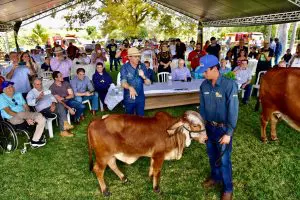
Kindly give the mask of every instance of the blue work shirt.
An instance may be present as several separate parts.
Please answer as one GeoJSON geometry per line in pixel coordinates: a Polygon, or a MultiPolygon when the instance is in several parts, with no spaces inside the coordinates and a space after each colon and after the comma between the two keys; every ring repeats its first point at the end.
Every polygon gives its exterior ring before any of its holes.
{"type": "Polygon", "coordinates": [[[144,89],[143,84],[144,86],[144,81],[141,76],[140,78],[138,71],[140,67],[141,70],[143,70],[145,77],[149,79],[149,75],[148,74],[147,69],[143,63],[139,64],[136,69],[132,67],[130,63],[128,62],[122,66],[122,67],[120,71],[121,75],[121,81],[122,83],[126,82],[136,90],[138,96],[135,97],[135,99],[131,99],[130,97],[130,93],[128,89],[124,89],[124,102],[127,103],[131,103],[140,102],[145,100],[144,89]]]}
{"type": "Polygon", "coordinates": [[[83,93],[88,91],[93,92],[94,92],[94,88],[90,79],[86,76],[85,76],[83,80],[81,80],[77,77],[79,76],[75,76],[70,82],[72,88],[74,92],[74,95],[77,96],[77,93],[83,93]]]}
{"type": "Polygon", "coordinates": [[[0,106],[1,114],[2,118],[9,119],[13,117],[7,113],[4,109],[4,108],[8,107],[12,110],[11,111],[18,113],[19,112],[23,112],[25,111],[23,105],[26,104],[26,103],[21,93],[15,93],[12,98],[8,96],[4,93],[0,94],[0,106]]]}
{"type": "Polygon", "coordinates": [[[214,87],[213,86],[210,80],[206,80],[201,84],[200,89],[200,113],[204,120],[209,121],[213,121],[219,123],[224,123],[227,129],[225,133],[231,137],[236,126],[238,115],[238,107],[239,103],[238,98],[238,87],[234,80],[228,79],[220,75],[214,87]]]}

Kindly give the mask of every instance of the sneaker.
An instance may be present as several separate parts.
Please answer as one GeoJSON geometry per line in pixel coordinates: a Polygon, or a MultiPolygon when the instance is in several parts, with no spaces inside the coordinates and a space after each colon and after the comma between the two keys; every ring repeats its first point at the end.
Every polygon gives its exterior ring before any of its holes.
{"type": "Polygon", "coordinates": [[[35,141],[31,140],[31,146],[34,147],[41,147],[45,145],[46,143],[43,141],[35,141]]]}

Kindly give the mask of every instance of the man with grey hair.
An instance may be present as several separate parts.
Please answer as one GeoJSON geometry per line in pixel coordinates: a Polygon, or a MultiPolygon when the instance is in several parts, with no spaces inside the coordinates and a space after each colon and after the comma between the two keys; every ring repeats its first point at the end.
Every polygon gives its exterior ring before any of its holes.
{"type": "Polygon", "coordinates": [[[15,125],[22,124],[25,120],[30,125],[34,125],[36,122],[36,128],[33,136],[31,140],[31,145],[34,147],[40,147],[45,145],[45,142],[41,140],[45,125],[46,120],[41,113],[34,112],[30,112],[29,108],[24,99],[21,93],[15,93],[14,82],[4,81],[1,85],[4,93],[0,94],[0,107],[1,115],[3,119],[7,119],[11,124],[15,125]]]}
{"type": "Polygon", "coordinates": [[[69,107],[65,105],[65,106],[61,103],[57,102],[54,96],[52,95],[50,90],[43,90],[42,82],[40,79],[36,78],[33,82],[33,89],[29,91],[29,92],[26,98],[29,106],[34,106],[37,112],[40,112],[44,117],[49,118],[53,118],[55,117],[54,113],[57,113],[59,118],[59,122],[60,130],[62,134],[60,135],[70,135],[67,131],[73,128],[73,126],[68,123],[67,120],[66,107],[69,107]]]}

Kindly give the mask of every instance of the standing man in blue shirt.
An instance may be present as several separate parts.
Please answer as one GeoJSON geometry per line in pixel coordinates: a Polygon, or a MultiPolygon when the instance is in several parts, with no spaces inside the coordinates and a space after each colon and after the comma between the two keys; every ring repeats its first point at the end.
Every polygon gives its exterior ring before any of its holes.
{"type": "Polygon", "coordinates": [[[204,187],[208,188],[214,186],[219,183],[223,183],[223,189],[221,197],[221,200],[231,200],[233,192],[232,177],[231,152],[232,152],[232,138],[234,130],[236,126],[238,115],[238,87],[234,80],[228,79],[220,75],[219,70],[220,66],[217,58],[213,55],[205,55],[200,59],[200,63],[204,66],[201,67],[201,73],[204,73],[205,80],[200,87],[200,114],[206,122],[207,140],[207,152],[209,159],[211,169],[211,173],[209,178],[203,182],[204,187]]]}
{"type": "Polygon", "coordinates": [[[280,43],[278,38],[274,38],[276,39],[274,40],[276,44],[275,53],[275,65],[277,65],[281,56],[282,52],[282,44],[280,43]]]}
{"type": "Polygon", "coordinates": [[[124,96],[125,114],[135,114],[140,116],[144,116],[145,98],[143,85],[144,83],[148,85],[152,83],[151,82],[148,77],[148,73],[146,68],[144,64],[140,63],[140,58],[141,54],[137,48],[133,47],[128,49],[128,56],[129,62],[125,63],[122,67],[120,73],[121,71],[121,84],[124,89],[124,96]]]}

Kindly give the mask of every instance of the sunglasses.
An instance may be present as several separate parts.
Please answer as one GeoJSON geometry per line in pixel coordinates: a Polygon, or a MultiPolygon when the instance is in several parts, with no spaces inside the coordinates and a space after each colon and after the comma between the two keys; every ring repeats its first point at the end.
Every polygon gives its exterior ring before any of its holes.
{"type": "Polygon", "coordinates": [[[12,100],[15,105],[17,106],[18,104],[14,98],[12,100]]]}

